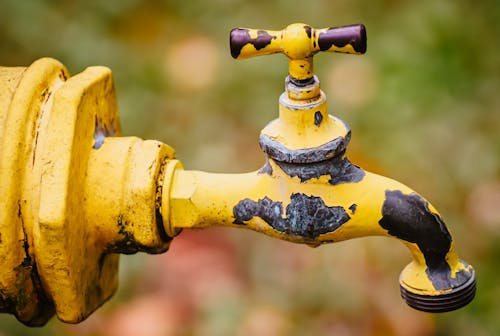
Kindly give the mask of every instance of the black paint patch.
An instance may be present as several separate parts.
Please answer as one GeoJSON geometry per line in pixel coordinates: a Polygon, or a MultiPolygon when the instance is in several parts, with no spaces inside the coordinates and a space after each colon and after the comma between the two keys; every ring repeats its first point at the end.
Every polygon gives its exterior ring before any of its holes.
{"type": "Polygon", "coordinates": [[[269,160],[266,160],[266,162],[264,166],[258,171],[258,174],[267,174],[271,176],[272,176],[273,171],[272,167],[269,162],[269,160]]]}
{"type": "Polygon", "coordinates": [[[354,51],[362,54],[366,52],[367,46],[366,30],[363,24],[359,24],[357,25],[353,25],[341,27],[331,28],[326,31],[320,33],[318,40],[318,44],[321,51],[325,51],[330,49],[333,45],[334,46],[341,48],[349,44],[353,47],[354,51]]]}
{"type": "Polygon", "coordinates": [[[305,24],[304,29],[309,39],[310,37],[311,39],[311,34],[312,30],[310,26],[306,25],[305,24]]]}
{"type": "Polygon", "coordinates": [[[330,175],[329,183],[333,185],[358,182],[364,178],[365,172],[357,166],[352,164],[347,158],[339,158],[337,157],[332,159],[308,164],[299,164],[275,161],[275,162],[285,173],[291,177],[299,177],[302,182],[315,178],[319,178],[322,176],[330,175]]]}
{"type": "Polygon", "coordinates": [[[118,252],[124,254],[133,254],[139,251],[140,247],[134,239],[134,235],[127,230],[128,223],[125,220],[122,215],[118,215],[116,224],[119,229],[118,233],[123,236],[123,239],[117,242],[112,245],[112,252],[118,252]]]}
{"type": "Polygon", "coordinates": [[[430,211],[428,204],[422,197],[415,193],[407,195],[398,190],[391,191],[387,190],[385,193],[386,198],[382,208],[382,218],[379,222],[380,226],[388,231],[389,234],[403,240],[417,244],[424,256],[427,267],[426,273],[436,289],[441,290],[452,288],[464,283],[468,277],[466,272],[457,272],[455,279],[451,278],[451,270],[446,260],[446,256],[450,249],[451,245],[451,237],[442,219],[436,214],[430,211]]]}
{"type": "Polygon", "coordinates": [[[263,30],[259,30],[257,33],[257,38],[251,38],[250,34],[248,29],[234,28],[230,33],[230,46],[231,54],[234,59],[238,58],[240,54],[243,47],[247,44],[252,44],[256,50],[264,49],[263,48],[270,44],[273,39],[276,39],[276,36],[272,36],[267,32],[263,30]]]}
{"type": "Polygon", "coordinates": [[[259,217],[276,230],[285,234],[297,236],[307,239],[313,240],[321,234],[332,232],[348,221],[350,217],[342,206],[337,206],[327,207],[320,197],[310,196],[298,193],[291,195],[291,202],[286,208],[286,216],[283,218],[283,207],[282,202],[274,202],[267,197],[256,202],[248,198],[241,201],[233,208],[233,214],[235,218],[234,224],[243,224],[254,217],[259,217]]]}
{"type": "Polygon", "coordinates": [[[22,206],[20,201],[18,201],[18,211],[17,215],[20,221],[23,234],[23,247],[25,254],[24,260],[23,261],[20,266],[29,269],[33,266],[33,261],[30,254],[28,237],[25,226],[24,219],[22,212],[22,206]]]}
{"type": "Polygon", "coordinates": [[[287,148],[279,142],[263,134],[260,135],[259,142],[261,149],[271,158],[277,161],[293,163],[309,163],[322,161],[337,157],[345,152],[347,146],[350,140],[350,132],[349,130],[345,137],[340,136],[329,142],[320,146],[305,149],[291,150],[287,148]]]}
{"type": "MultiPolygon", "coordinates": [[[[169,245],[163,243],[161,247],[149,246],[145,245],[137,241],[136,237],[132,231],[131,233],[128,229],[131,224],[127,222],[123,215],[119,214],[116,220],[116,224],[118,228],[118,233],[121,235],[122,239],[118,240],[107,246],[105,253],[113,253],[130,254],[134,254],[140,251],[152,254],[162,253],[168,250],[169,245]]],[[[162,234],[160,233],[165,242],[171,241],[174,237],[169,237],[165,232],[162,234]]],[[[156,224],[159,225],[159,220],[162,220],[161,215],[157,209],[157,214],[155,214],[161,218],[156,217],[156,224]]]]}
{"type": "Polygon", "coordinates": [[[350,210],[352,214],[356,214],[355,213],[357,209],[357,204],[352,204],[348,209],[350,210]]]}
{"type": "Polygon", "coordinates": [[[319,127],[323,119],[323,117],[320,111],[316,111],[318,112],[315,112],[314,117],[314,124],[319,127]]]}
{"type": "Polygon", "coordinates": [[[23,235],[22,239],[25,256],[23,260],[14,270],[16,277],[16,286],[25,286],[31,282],[34,288],[32,290],[32,296],[28,297],[22,294],[12,300],[10,297],[3,298],[0,292],[0,310],[17,316],[20,307],[25,307],[26,303],[30,300],[38,301],[36,309],[37,313],[28,320],[21,321],[29,326],[35,327],[44,325],[55,313],[55,308],[53,302],[49,300],[41,283],[39,274],[37,268],[37,264],[35,259],[31,257],[29,243],[23,215],[21,201],[18,201],[18,210],[17,215],[19,219],[23,235]]]}

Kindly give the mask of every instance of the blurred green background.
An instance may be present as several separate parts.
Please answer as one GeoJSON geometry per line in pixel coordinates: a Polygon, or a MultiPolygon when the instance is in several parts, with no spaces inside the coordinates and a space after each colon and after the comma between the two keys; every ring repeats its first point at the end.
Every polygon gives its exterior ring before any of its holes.
{"type": "Polygon", "coordinates": [[[495,0],[470,1],[324,0],[293,1],[243,0],[140,1],[136,0],[37,1],[1,0],[0,5],[0,65],[25,66],[46,55],[61,60],[74,75],[90,65],[106,65],[113,70],[124,134],[162,140],[175,148],[185,168],[227,173],[249,171],[262,166],[264,158],[257,144],[259,130],[277,116],[277,98],[282,91],[287,68],[286,57],[277,55],[235,62],[229,54],[228,33],[233,26],[280,29],[293,22],[304,22],[318,28],[364,22],[368,33],[368,53],[363,56],[324,54],[316,56],[315,68],[329,101],[330,113],[339,116],[350,125],[354,135],[347,153],[352,161],[369,170],[398,179],[424,195],[439,209],[454,236],[460,256],[477,268],[478,296],[469,306],[452,313],[433,315],[410,310],[399,297],[398,274],[411,259],[403,244],[382,238],[365,238],[314,249],[272,239],[249,231],[226,229],[186,231],[173,241],[170,252],[156,257],[143,254],[121,257],[120,288],[114,298],[81,324],[73,326],[52,319],[44,329],[28,329],[9,316],[0,315],[0,335],[454,335],[500,335],[500,271],[500,2],[495,0]]]}

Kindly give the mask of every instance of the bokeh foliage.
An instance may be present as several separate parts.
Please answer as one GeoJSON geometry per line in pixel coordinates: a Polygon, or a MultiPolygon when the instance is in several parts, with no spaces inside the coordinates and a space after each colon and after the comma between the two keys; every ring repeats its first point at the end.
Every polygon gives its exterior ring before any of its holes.
{"type": "Polygon", "coordinates": [[[35,1],[1,0],[0,5],[0,64],[6,66],[28,65],[38,58],[48,56],[61,60],[74,75],[90,65],[106,65],[113,70],[124,134],[162,140],[175,148],[186,168],[223,172],[237,172],[256,169],[264,161],[256,143],[260,129],[277,115],[277,101],[287,69],[285,56],[273,56],[238,62],[231,59],[227,43],[229,30],[237,26],[280,29],[292,22],[306,22],[317,28],[363,22],[368,30],[368,52],[365,56],[317,55],[315,67],[330,102],[330,113],[339,116],[349,124],[354,133],[348,153],[352,160],[366,168],[402,181],[426,196],[440,211],[455,238],[460,255],[476,267],[479,288],[475,302],[456,312],[434,316],[409,310],[398,297],[397,275],[410,257],[399,243],[376,238],[364,239],[315,249],[279,242],[252,233],[226,229],[182,233],[165,256],[122,256],[121,287],[116,297],[80,326],[68,327],[54,319],[44,328],[30,331],[8,316],[0,316],[0,335],[80,335],[125,333],[118,325],[125,319],[143,318],[139,331],[167,323],[161,334],[200,335],[323,335],[500,335],[500,286],[497,281],[500,259],[500,2],[493,0],[472,1],[322,0],[296,1],[243,0],[141,1],[137,0],[35,1]]]}

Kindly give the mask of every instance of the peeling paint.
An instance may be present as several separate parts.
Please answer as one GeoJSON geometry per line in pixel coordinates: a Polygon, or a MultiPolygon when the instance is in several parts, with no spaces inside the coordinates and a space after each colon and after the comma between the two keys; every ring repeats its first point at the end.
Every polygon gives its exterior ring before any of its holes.
{"type": "Polygon", "coordinates": [[[318,39],[318,44],[321,51],[327,51],[333,46],[340,48],[344,47],[347,45],[351,45],[355,52],[360,53],[365,53],[367,48],[366,37],[366,30],[364,25],[351,25],[349,26],[330,28],[326,31],[320,32],[318,39]]]}
{"type": "Polygon", "coordinates": [[[355,214],[357,209],[357,204],[352,204],[348,209],[350,210],[352,214],[355,214]]]}
{"type": "Polygon", "coordinates": [[[332,159],[319,162],[304,164],[300,164],[274,161],[285,173],[291,177],[299,177],[302,183],[314,178],[319,178],[322,176],[330,176],[329,183],[333,185],[348,183],[353,183],[361,181],[365,177],[365,172],[357,166],[353,164],[346,158],[332,158],[332,159]]]}
{"type": "Polygon", "coordinates": [[[258,174],[267,174],[271,176],[272,176],[273,171],[272,167],[269,162],[269,160],[266,160],[266,162],[264,166],[258,171],[258,174]]]}
{"type": "Polygon", "coordinates": [[[250,44],[254,46],[256,50],[260,50],[264,48],[271,43],[272,39],[276,39],[276,36],[270,35],[267,31],[263,30],[259,30],[257,33],[257,38],[252,38],[248,29],[235,28],[231,31],[230,36],[230,45],[231,53],[232,57],[236,59],[240,56],[241,51],[245,45],[250,44]]]}
{"type": "Polygon", "coordinates": [[[427,202],[422,197],[415,193],[407,195],[403,194],[400,190],[388,190],[385,192],[386,198],[382,208],[382,218],[379,222],[380,226],[388,231],[389,234],[400,239],[417,244],[425,259],[427,267],[426,273],[436,289],[441,290],[452,288],[464,282],[468,277],[466,272],[458,272],[454,278],[451,277],[451,270],[446,258],[451,246],[451,237],[444,223],[441,218],[430,210],[427,202]]]}
{"type": "Polygon", "coordinates": [[[320,111],[316,111],[318,112],[315,112],[314,117],[314,124],[319,127],[320,126],[323,119],[323,117],[320,111]]]}
{"type": "Polygon", "coordinates": [[[233,208],[234,220],[234,224],[243,224],[254,217],[259,217],[276,230],[285,234],[297,236],[307,239],[314,239],[321,234],[332,232],[348,221],[350,217],[342,206],[326,206],[324,202],[320,197],[310,196],[298,193],[291,194],[290,203],[286,208],[286,216],[283,218],[283,206],[281,201],[274,202],[270,198],[266,197],[255,202],[247,198],[241,201],[233,208]]]}
{"type": "Polygon", "coordinates": [[[340,136],[320,146],[316,147],[293,150],[288,149],[284,145],[264,134],[260,134],[259,142],[261,149],[271,158],[277,161],[291,163],[309,163],[323,161],[336,157],[344,153],[350,140],[350,130],[345,137],[340,136]]]}

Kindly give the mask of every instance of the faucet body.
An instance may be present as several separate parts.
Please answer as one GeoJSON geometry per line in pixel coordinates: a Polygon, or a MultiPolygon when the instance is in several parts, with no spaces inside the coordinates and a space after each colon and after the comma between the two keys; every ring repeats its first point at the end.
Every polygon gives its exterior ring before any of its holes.
{"type": "Polygon", "coordinates": [[[227,226],[250,229],[277,238],[314,247],[324,244],[365,236],[385,236],[398,239],[408,247],[414,259],[400,275],[401,295],[409,305],[422,311],[439,312],[457,309],[472,301],[475,291],[475,275],[472,267],[458,258],[450,233],[435,208],[417,193],[399,182],[367,172],[353,164],[345,156],[351,133],[349,127],[341,120],[328,114],[326,98],[313,71],[312,56],[319,51],[362,53],[366,50],[366,31],[362,25],[316,30],[304,24],[294,24],[281,31],[234,29],[231,35],[232,57],[242,58],[279,52],[285,53],[289,59],[290,76],[285,80],[285,91],[279,100],[279,116],[262,130],[259,142],[268,159],[259,171],[241,174],[218,174],[184,170],[173,149],[161,142],[121,136],[115,94],[110,70],[103,67],[91,67],[71,78],[63,65],[53,59],[40,59],[27,68],[0,68],[0,248],[0,312],[14,314],[22,323],[32,326],[44,325],[55,313],[63,322],[76,323],[82,321],[113,295],[116,289],[119,255],[139,252],[160,253],[167,251],[170,243],[184,228],[204,228],[212,226],[227,226]]]}
{"type": "Polygon", "coordinates": [[[368,236],[383,236],[396,238],[406,245],[413,256],[413,260],[401,277],[402,285],[420,289],[422,293],[432,294],[439,293],[443,294],[463,283],[463,279],[469,279],[473,271],[468,264],[458,259],[451,237],[440,216],[432,205],[410,188],[394,180],[362,170],[344,158],[328,163],[331,169],[339,168],[340,174],[331,176],[329,172],[302,182],[300,178],[284,170],[271,159],[262,170],[244,174],[214,174],[198,171],[179,170],[174,174],[170,195],[170,225],[178,229],[187,228],[204,228],[218,225],[250,229],[277,238],[314,247],[324,244],[368,236]],[[352,181],[353,170],[357,173],[358,181],[352,181]],[[353,169],[346,174],[342,172],[346,166],[353,169]]]}
{"type": "MultiPolygon", "coordinates": [[[[345,153],[352,133],[343,121],[328,114],[325,95],[319,90],[319,82],[314,79],[318,97],[291,106],[288,91],[280,97],[280,117],[267,125],[260,135],[260,145],[269,158],[260,170],[244,174],[214,174],[197,171],[186,171],[179,169],[173,174],[171,188],[163,203],[169,205],[170,222],[167,233],[184,228],[200,228],[218,225],[246,228],[277,238],[314,247],[324,244],[368,236],[383,236],[395,238],[405,244],[411,253],[413,260],[400,275],[401,293],[409,305],[417,309],[432,312],[450,311],[471,301],[475,291],[475,277],[473,268],[458,257],[450,234],[437,210],[425,199],[413,190],[399,182],[364,170],[350,162],[345,153]]],[[[292,84],[287,79],[286,84],[287,91],[292,84]]]]}

